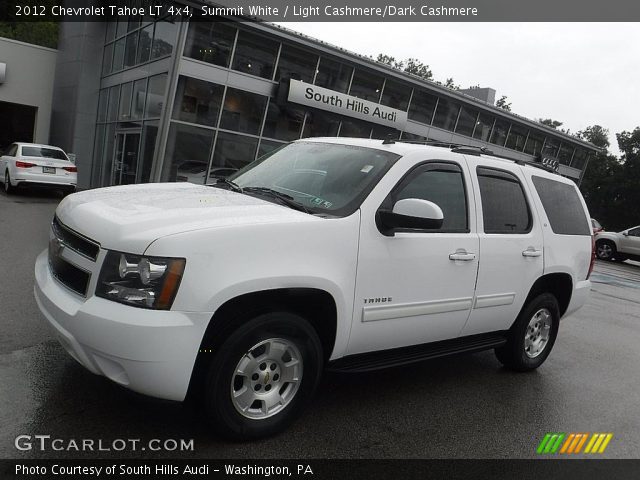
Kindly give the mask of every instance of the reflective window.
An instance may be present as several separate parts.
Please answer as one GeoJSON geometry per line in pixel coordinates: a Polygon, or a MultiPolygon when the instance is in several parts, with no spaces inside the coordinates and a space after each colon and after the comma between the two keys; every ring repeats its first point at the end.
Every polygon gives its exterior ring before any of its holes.
{"type": "Polygon", "coordinates": [[[467,106],[463,106],[461,110],[455,132],[459,134],[471,137],[473,133],[476,123],[478,116],[479,110],[471,108],[467,106]]]}
{"type": "Polygon", "coordinates": [[[434,118],[433,126],[451,131],[454,129],[460,108],[460,105],[444,98],[440,97],[434,118]]]}
{"type": "Polygon", "coordinates": [[[177,31],[177,23],[166,21],[160,21],[155,24],[154,38],[151,58],[158,58],[164,56],[171,55],[175,44],[177,31]]]}
{"type": "Polygon", "coordinates": [[[143,63],[149,61],[151,57],[151,51],[153,36],[153,31],[155,25],[151,24],[139,31],[139,36],[138,49],[136,59],[136,63],[143,63]]]}
{"type": "Polygon", "coordinates": [[[428,93],[427,92],[415,89],[413,95],[408,113],[408,118],[415,121],[429,125],[431,124],[437,101],[437,97],[428,93]]]}
{"type": "Polygon", "coordinates": [[[145,118],[155,117],[159,117],[161,113],[164,100],[165,91],[167,76],[167,74],[161,74],[149,78],[145,107],[145,118]]]}
{"type": "Polygon", "coordinates": [[[560,141],[548,136],[544,145],[543,151],[544,155],[546,155],[554,157],[558,157],[559,147],[560,141]]]}
{"type": "Polygon", "coordinates": [[[189,77],[181,76],[178,83],[173,111],[173,118],[192,123],[196,123],[211,126],[216,126],[222,102],[222,98],[224,93],[224,86],[189,77]]]}
{"type": "Polygon", "coordinates": [[[494,128],[491,137],[490,142],[500,146],[504,146],[509,129],[510,124],[508,121],[497,118],[495,122],[494,128]]]}
{"type": "Polygon", "coordinates": [[[408,176],[393,194],[393,201],[410,198],[424,199],[435,203],[442,209],[444,216],[443,226],[433,231],[448,232],[463,232],[468,230],[468,221],[467,206],[464,182],[461,170],[458,166],[450,164],[426,164],[425,166],[419,167],[408,176]]]}
{"type": "Polygon", "coordinates": [[[537,176],[532,176],[532,180],[537,191],[546,213],[552,230],[555,234],[574,235],[581,235],[590,236],[592,232],[576,187],[565,183],[537,176]]]}
{"type": "Polygon", "coordinates": [[[544,136],[537,132],[530,131],[524,150],[524,152],[530,155],[537,155],[541,152],[544,141],[544,136]]]}
{"type": "Polygon", "coordinates": [[[110,45],[105,46],[103,54],[102,74],[107,75],[111,72],[112,68],[113,50],[113,44],[108,44],[110,45]]]}
{"type": "Polygon", "coordinates": [[[189,28],[183,55],[199,60],[228,68],[237,30],[228,23],[218,21],[216,22],[191,22],[189,28]]]}
{"type": "Polygon", "coordinates": [[[315,86],[316,85],[343,93],[347,93],[353,71],[353,67],[325,58],[321,58],[319,67],[316,76],[315,86]]]}
{"type": "Polygon", "coordinates": [[[513,123],[507,140],[506,147],[514,150],[522,152],[523,151],[528,132],[528,130],[526,127],[513,123]]]}
{"type": "Polygon", "coordinates": [[[585,164],[587,156],[587,151],[580,148],[576,148],[573,158],[571,162],[571,167],[582,170],[585,164]]]}
{"type": "Polygon", "coordinates": [[[400,110],[406,111],[411,93],[412,88],[410,86],[396,82],[388,79],[385,84],[381,101],[382,104],[400,110]]]}
{"type": "Polygon", "coordinates": [[[122,38],[114,43],[114,50],[112,67],[112,71],[118,71],[123,69],[124,63],[124,57],[125,45],[126,39],[122,38]]]}
{"type": "Polygon", "coordinates": [[[130,31],[134,30],[140,26],[141,21],[140,16],[136,15],[131,15],[129,18],[128,24],[127,26],[127,30],[130,31]]]}
{"type": "Polygon", "coordinates": [[[167,142],[166,151],[161,179],[163,181],[188,181],[195,183],[204,184],[206,172],[215,133],[209,129],[171,122],[167,142]],[[200,169],[195,168],[195,164],[200,165],[200,169]]]}
{"type": "Polygon", "coordinates": [[[93,158],[91,176],[91,186],[96,187],[100,185],[100,180],[102,161],[103,161],[102,157],[104,149],[105,130],[108,126],[104,125],[97,125],[96,130],[94,144],[93,158]]]}
{"type": "Polygon", "coordinates": [[[142,147],[141,156],[142,162],[140,172],[140,183],[148,183],[151,179],[151,169],[152,167],[159,122],[157,121],[149,121],[144,123],[142,134],[142,147]]]}
{"type": "Polygon", "coordinates": [[[116,38],[117,38],[125,34],[127,30],[127,22],[125,21],[117,21],[116,24],[116,38]]]}
{"type": "Polygon", "coordinates": [[[574,147],[569,144],[565,142],[562,142],[558,155],[558,159],[562,164],[569,165],[574,151],[574,147]]]}
{"type": "Polygon", "coordinates": [[[106,32],[106,38],[105,42],[109,42],[113,40],[115,36],[116,30],[116,22],[109,22],[107,23],[106,32]]]}
{"type": "Polygon", "coordinates": [[[240,169],[252,162],[255,158],[257,150],[258,138],[250,137],[224,132],[219,132],[217,137],[212,166],[210,172],[210,177],[216,176],[216,169],[222,168],[227,169],[231,168],[236,169],[240,169]]]}
{"type": "Polygon", "coordinates": [[[390,138],[396,140],[400,138],[400,131],[396,129],[381,125],[374,124],[372,128],[371,137],[372,139],[376,139],[385,140],[390,138]]]}
{"type": "Polygon", "coordinates": [[[356,119],[344,118],[340,130],[340,136],[343,137],[369,138],[371,133],[371,126],[370,124],[356,119]]]}
{"type": "Polygon", "coordinates": [[[517,177],[509,173],[486,168],[478,167],[477,172],[481,196],[484,228],[484,232],[490,234],[510,234],[527,233],[531,227],[531,218],[527,202],[521,185],[517,177]]]}
{"type": "Polygon", "coordinates": [[[117,121],[118,111],[119,92],[120,86],[116,85],[109,89],[109,97],[107,115],[107,121],[117,121]]]}
{"type": "Polygon", "coordinates": [[[221,121],[220,128],[258,135],[261,127],[264,113],[266,107],[267,97],[260,95],[232,88],[227,88],[221,121]]]}
{"type": "Polygon", "coordinates": [[[120,98],[118,119],[121,121],[126,121],[130,120],[131,105],[132,91],[132,83],[130,82],[121,86],[120,98]]]}
{"type": "Polygon", "coordinates": [[[124,66],[125,68],[133,66],[136,64],[136,50],[138,42],[138,32],[134,32],[126,37],[125,49],[124,60],[124,66]]]}
{"type": "Polygon", "coordinates": [[[310,109],[307,113],[303,137],[333,137],[337,136],[340,123],[340,117],[320,110],[310,109]]]}
{"type": "Polygon", "coordinates": [[[145,104],[147,84],[147,79],[146,78],[135,81],[133,85],[132,97],[131,112],[131,120],[137,120],[143,118],[145,104]]]}
{"type": "Polygon", "coordinates": [[[272,79],[274,65],[278,49],[278,43],[274,41],[258,35],[244,31],[239,31],[232,67],[235,70],[268,79],[272,79]]]}
{"type": "Polygon", "coordinates": [[[423,142],[427,141],[427,137],[415,134],[414,134],[404,131],[401,135],[401,139],[405,140],[414,141],[418,141],[423,142]]]}
{"type": "Polygon", "coordinates": [[[269,105],[262,136],[288,141],[294,140],[300,138],[300,134],[305,114],[304,110],[287,105],[283,106],[278,105],[272,100],[269,105]]]}
{"type": "Polygon", "coordinates": [[[381,76],[375,75],[367,71],[357,70],[354,75],[349,94],[356,97],[378,103],[379,101],[384,80],[381,76]]]}
{"type": "Polygon", "coordinates": [[[270,140],[262,139],[259,146],[258,151],[258,158],[286,144],[285,143],[275,142],[270,140]]]}
{"type": "Polygon", "coordinates": [[[473,138],[486,142],[488,142],[490,137],[495,119],[494,117],[481,111],[478,117],[473,135],[473,138]]]}
{"type": "Polygon", "coordinates": [[[278,81],[283,78],[290,78],[303,81],[308,83],[312,83],[317,65],[318,56],[306,51],[283,44],[281,50],[275,80],[278,81]]]}
{"type": "Polygon", "coordinates": [[[108,89],[102,89],[99,94],[98,111],[97,118],[97,122],[105,122],[107,117],[107,109],[108,93],[108,89]]]}

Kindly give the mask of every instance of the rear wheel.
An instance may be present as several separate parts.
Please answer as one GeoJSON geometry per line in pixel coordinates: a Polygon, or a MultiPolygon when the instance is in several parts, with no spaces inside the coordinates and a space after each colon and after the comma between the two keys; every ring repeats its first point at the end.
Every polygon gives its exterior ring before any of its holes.
{"type": "Polygon", "coordinates": [[[556,340],[560,317],[558,304],[555,297],[547,292],[536,297],[528,303],[519,315],[509,333],[508,340],[506,344],[496,349],[495,352],[498,359],[503,365],[517,371],[527,371],[535,369],[542,365],[550,353],[556,340]]]}
{"type": "Polygon", "coordinates": [[[5,171],[4,180],[4,190],[6,194],[11,194],[13,193],[15,189],[11,184],[9,172],[8,170],[5,171]]]}
{"type": "Polygon", "coordinates": [[[211,360],[205,394],[205,410],[214,428],[224,435],[237,439],[247,439],[265,437],[282,431],[296,419],[315,392],[320,378],[323,362],[322,346],[315,330],[303,317],[287,312],[274,312],[257,316],[245,323],[230,335],[211,360]]]}
{"type": "Polygon", "coordinates": [[[596,247],[596,254],[599,259],[604,260],[612,260],[616,256],[617,252],[616,247],[614,243],[608,240],[602,240],[597,242],[596,247]]]}

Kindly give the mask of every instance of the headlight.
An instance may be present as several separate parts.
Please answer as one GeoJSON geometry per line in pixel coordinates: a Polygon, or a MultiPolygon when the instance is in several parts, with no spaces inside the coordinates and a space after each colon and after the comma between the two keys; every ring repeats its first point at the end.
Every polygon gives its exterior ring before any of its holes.
{"type": "Polygon", "coordinates": [[[185,259],[178,258],[146,257],[130,254],[108,251],[100,273],[96,290],[96,296],[122,303],[135,306],[152,309],[166,310],[170,309],[178,289],[185,268],[185,259]]]}

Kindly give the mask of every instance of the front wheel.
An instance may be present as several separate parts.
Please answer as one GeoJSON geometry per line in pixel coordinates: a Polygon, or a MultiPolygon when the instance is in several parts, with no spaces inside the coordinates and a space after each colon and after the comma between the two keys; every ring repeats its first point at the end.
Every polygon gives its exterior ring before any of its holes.
{"type": "Polygon", "coordinates": [[[550,353],[557,337],[560,317],[558,304],[556,298],[551,294],[545,293],[536,297],[527,304],[519,315],[509,333],[507,343],[495,350],[498,360],[505,366],[517,371],[527,371],[535,369],[542,365],[550,353]]]}
{"type": "Polygon", "coordinates": [[[617,252],[616,246],[612,241],[603,240],[596,243],[596,254],[599,259],[604,260],[612,260],[616,256],[617,252]]]}
{"type": "Polygon", "coordinates": [[[282,431],[294,421],[314,394],[321,375],[323,360],[322,346],[315,330],[304,318],[290,312],[274,312],[257,316],[245,323],[230,335],[213,358],[210,364],[205,396],[205,410],[214,428],[224,435],[236,439],[250,439],[268,436],[282,431]]]}

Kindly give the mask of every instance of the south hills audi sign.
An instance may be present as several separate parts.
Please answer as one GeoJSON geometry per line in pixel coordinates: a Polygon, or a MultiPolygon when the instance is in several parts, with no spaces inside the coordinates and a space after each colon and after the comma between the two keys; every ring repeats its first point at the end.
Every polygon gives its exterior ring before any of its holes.
{"type": "Polygon", "coordinates": [[[331,90],[306,83],[302,81],[291,79],[287,101],[359,119],[391,127],[402,131],[407,124],[407,112],[392,108],[331,90]]]}

